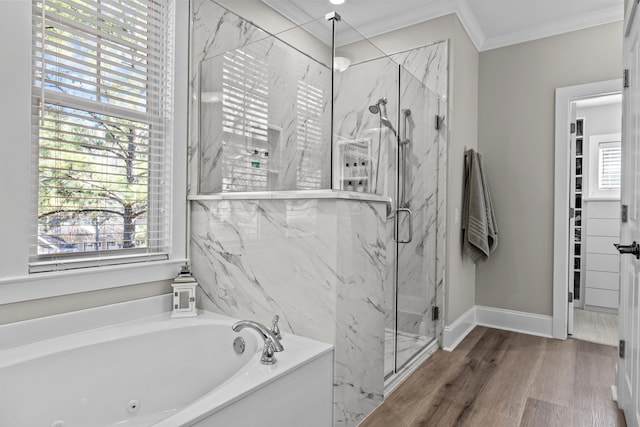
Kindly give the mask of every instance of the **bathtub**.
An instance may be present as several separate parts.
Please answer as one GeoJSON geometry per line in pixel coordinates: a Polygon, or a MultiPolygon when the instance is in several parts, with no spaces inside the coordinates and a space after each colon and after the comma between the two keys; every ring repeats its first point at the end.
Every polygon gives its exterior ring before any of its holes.
{"type": "Polygon", "coordinates": [[[32,427],[157,426],[161,427],[196,426],[330,426],[332,418],[332,346],[289,334],[283,338],[284,351],[276,354],[279,362],[270,366],[259,364],[263,341],[254,331],[246,329],[237,334],[231,330],[233,319],[208,312],[201,312],[197,318],[171,319],[168,313],[11,347],[0,350],[0,426],[14,427],[25,426],[32,427]],[[242,336],[247,346],[243,354],[237,354],[233,348],[233,339],[242,336]]]}

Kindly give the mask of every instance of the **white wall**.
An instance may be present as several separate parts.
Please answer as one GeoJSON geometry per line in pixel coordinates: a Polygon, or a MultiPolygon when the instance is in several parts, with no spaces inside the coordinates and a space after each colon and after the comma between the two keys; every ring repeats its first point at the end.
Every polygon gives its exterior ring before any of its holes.
{"type": "Polygon", "coordinates": [[[0,198],[3,208],[0,212],[0,234],[3,240],[0,251],[0,323],[4,323],[169,292],[167,280],[173,277],[184,258],[186,245],[185,232],[186,218],[185,209],[186,173],[186,117],[188,0],[177,0],[176,49],[176,73],[174,138],[176,142],[173,162],[175,170],[172,234],[173,243],[171,257],[175,262],[152,265],[142,264],[123,268],[97,269],[53,274],[41,273],[34,275],[28,273],[29,241],[32,213],[31,136],[30,112],[31,94],[31,2],[26,0],[0,0],[0,55],[2,62],[0,69],[0,92],[3,96],[0,105],[0,127],[3,131],[0,146],[0,198]],[[59,295],[74,295],[61,299],[59,295]]]}
{"type": "Polygon", "coordinates": [[[479,100],[478,149],[482,153],[491,190],[499,229],[499,246],[487,263],[477,269],[476,303],[480,305],[546,315],[552,315],[554,155],[555,88],[619,78],[622,72],[622,23],[618,22],[480,53],[479,72],[479,100]]]}

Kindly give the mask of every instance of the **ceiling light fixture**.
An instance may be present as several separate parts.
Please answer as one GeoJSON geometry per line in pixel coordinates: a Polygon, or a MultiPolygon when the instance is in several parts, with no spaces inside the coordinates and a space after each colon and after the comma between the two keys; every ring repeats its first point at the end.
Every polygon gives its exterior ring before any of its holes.
{"type": "Polygon", "coordinates": [[[350,65],[352,61],[348,58],[339,56],[335,56],[333,60],[333,66],[335,71],[341,72],[345,71],[350,65]]]}
{"type": "Polygon", "coordinates": [[[338,5],[343,4],[345,0],[330,0],[330,4],[331,3],[335,5],[338,5]]]}

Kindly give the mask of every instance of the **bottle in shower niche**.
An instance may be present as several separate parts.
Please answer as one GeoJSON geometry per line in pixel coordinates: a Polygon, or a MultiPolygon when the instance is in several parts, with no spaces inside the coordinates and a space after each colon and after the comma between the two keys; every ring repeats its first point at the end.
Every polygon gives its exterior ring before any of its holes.
{"type": "Polygon", "coordinates": [[[364,186],[362,181],[359,181],[357,185],[356,190],[358,192],[363,192],[364,190],[364,186]]]}
{"type": "Polygon", "coordinates": [[[352,172],[354,177],[356,177],[360,176],[359,170],[357,162],[355,162],[353,163],[352,172]]]}
{"type": "Polygon", "coordinates": [[[353,186],[351,181],[349,181],[348,180],[347,185],[345,189],[347,191],[354,191],[353,186]]]}

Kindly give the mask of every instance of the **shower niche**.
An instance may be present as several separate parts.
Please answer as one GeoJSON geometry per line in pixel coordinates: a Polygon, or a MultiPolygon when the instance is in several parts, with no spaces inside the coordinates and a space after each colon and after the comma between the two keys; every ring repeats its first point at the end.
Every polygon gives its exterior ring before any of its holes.
{"type": "Polygon", "coordinates": [[[447,41],[403,52],[385,53],[342,20],[321,18],[298,26],[268,32],[211,0],[192,0],[190,68],[189,191],[191,219],[190,246],[193,270],[203,290],[200,306],[236,317],[249,317],[264,321],[279,313],[284,328],[334,345],[334,426],[356,426],[383,398],[386,386],[392,386],[402,372],[437,347],[443,324],[435,315],[443,304],[446,161],[447,124],[436,129],[435,116],[447,116],[447,41]]]}
{"type": "Polygon", "coordinates": [[[368,138],[351,140],[345,139],[337,139],[335,146],[339,167],[337,172],[338,178],[338,189],[346,191],[367,192],[371,192],[372,188],[372,173],[374,170],[372,167],[372,140],[368,138]]]}

